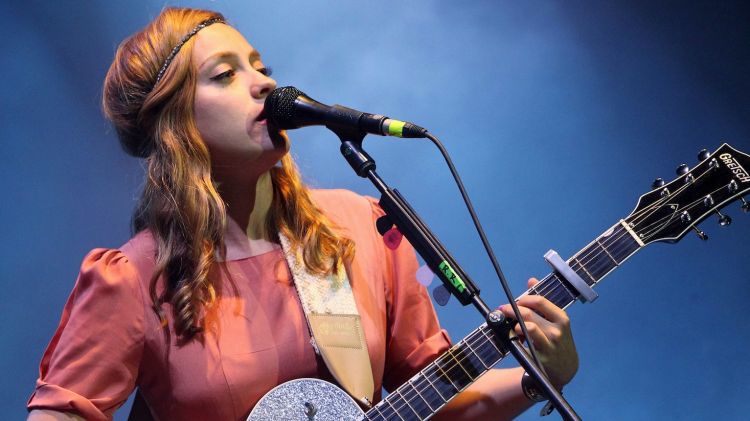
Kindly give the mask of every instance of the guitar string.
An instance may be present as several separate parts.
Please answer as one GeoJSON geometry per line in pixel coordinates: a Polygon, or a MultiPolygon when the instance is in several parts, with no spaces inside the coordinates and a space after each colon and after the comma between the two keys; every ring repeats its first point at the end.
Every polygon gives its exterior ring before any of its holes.
{"type": "MultiPolygon", "coordinates": [[[[706,199],[706,196],[703,196],[687,206],[682,209],[685,210],[689,210],[693,208],[698,205],[705,204],[704,200],[706,199]]],[[[710,193],[708,194],[710,195],[714,194],[717,192],[726,188],[728,188],[728,186],[729,185],[718,188],[710,193]]],[[[653,227],[651,226],[657,225],[661,222],[662,222],[664,218],[661,220],[653,223],[644,228],[647,229],[653,227]]],[[[658,227],[656,227],[656,230],[658,230],[658,227]]]]}
{"type": "MultiPolygon", "coordinates": [[[[688,188],[698,182],[710,172],[716,169],[709,164],[706,169],[689,183],[687,183],[680,187],[674,192],[664,196],[653,204],[631,215],[632,221],[637,225],[637,221],[641,216],[646,217],[662,206],[664,202],[668,202],[688,188]]],[[[569,260],[578,260],[578,269],[582,269],[586,270],[588,263],[584,264],[581,260],[587,259],[591,261],[599,257],[602,252],[614,252],[615,254],[623,249],[609,249],[605,243],[609,242],[610,245],[628,235],[626,229],[620,236],[606,236],[602,242],[597,241],[602,237],[598,237],[595,241],[598,242],[602,251],[591,250],[587,253],[580,255],[576,254],[569,260]]],[[[545,285],[540,285],[542,281],[540,283],[531,288],[526,292],[535,291],[543,294],[547,292],[545,285]]],[[[665,219],[672,218],[669,216],[656,221],[642,229],[647,229],[656,224],[661,224],[665,219]]],[[[728,184],[717,189],[709,194],[713,194],[720,190],[729,186],[728,184]]],[[[588,276],[593,280],[595,285],[601,278],[597,280],[592,276],[588,276]]],[[[558,286],[547,282],[553,290],[558,286]]],[[[688,208],[692,208],[694,204],[700,203],[700,199],[695,202],[688,208]]],[[[617,267],[621,264],[613,258],[617,267]]],[[[576,265],[575,261],[570,265],[572,268],[576,265]]],[[[562,284],[566,290],[568,289],[562,284]]],[[[648,236],[652,235],[649,232],[648,236]]]]}
{"type": "MultiPolygon", "coordinates": [[[[644,239],[648,241],[654,234],[656,232],[665,228],[672,224],[679,223],[680,221],[674,217],[674,213],[661,218],[644,227],[638,227],[636,223],[634,228],[642,234],[644,239]],[[666,225],[664,224],[666,220],[666,225]]],[[[683,211],[688,211],[704,203],[705,196],[700,198],[682,208],[683,211]]],[[[610,249],[603,245],[602,250],[593,254],[593,257],[598,258],[603,251],[610,251],[610,249]]],[[[726,185],[716,189],[708,194],[714,194],[719,191],[728,187],[728,185],[726,185]]],[[[616,237],[609,241],[610,244],[615,241],[620,241],[618,240],[627,234],[623,233],[620,237],[616,237]]],[[[593,252],[593,251],[582,257],[591,261],[595,260],[590,258],[593,252]]],[[[622,247],[618,251],[616,247],[612,249],[616,255],[620,251],[622,251],[622,247]]],[[[588,267],[588,263],[584,264],[578,264],[579,268],[588,267]]],[[[601,265],[592,267],[597,270],[600,269],[601,265]]],[[[582,259],[577,256],[572,259],[582,259]]],[[[599,280],[593,279],[595,283],[599,280]]],[[[642,217],[647,217],[647,214],[642,217]]]]}
{"type": "MultiPolygon", "coordinates": [[[[610,252],[616,255],[629,246],[619,247],[616,246],[611,249],[607,247],[607,242],[611,247],[611,244],[629,235],[628,231],[623,229],[621,235],[609,236],[600,241],[601,237],[599,237],[595,240],[603,251],[590,251],[580,256],[577,255],[570,259],[579,262],[577,266],[581,269],[585,270],[585,266],[581,259],[592,261],[603,253],[606,252],[610,252]]],[[[389,401],[388,403],[394,411],[403,410],[407,405],[419,418],[419,413],[409,405],[407,399],[410,400],[418,396],[425,404],[427,409],[434,413],[427,399],[420,395],[418,391],[413,387],[417,386],[422,387],[427,385],[425,384],[421,385],[417,383],[423,378],[419,378],[413,383],[406,383],[393,392],[396,396],[400,396],[405,403],[405,405],[401,405],[398,407],[394,407],[389,401]],[[399,391],[407,385],[412,386],[413,396],[406,395],[405,392],[409,392],[409,390],[399,391]]],[[[447,371],[453,370],[456,366],[463,368],[462,369],[470,380],[470,384],[475,380],[460,363],[469,359],[471,353],[479,360],[481,364],[485,366],[484,372],[488,371],[491,368],[487,368],[486,364],[478,353],[471,348],[471,342],[465,340],[471,338],[466,338],[466,339],[458,343],[464,342],[469,349],[469,352],[466,357],[458,359],[452,353],[452,348],[447,351],[445,355],[451,355],[451,357],[455,362],[455,364],[442,368],[437,363],[439,360],[425,368],[425,372],[430,366],[434,365],[447,375],[447,371]]],[[[554,285],[548,281],[552,279],[550,274],[536,285],[526,292],[533,291],[541,295],[549,294],[559,289],[559,286],[563,286],[568,294],[571,295],[570,291],[558,280],[558,285],[554,285]],[[545,286],[549,283],[549,287],[545,286]]],[[[644,209],[638,212],[633,214],[633,221],[636,221],[641,216],[647,216],[646,213],[651,212],[653,213],[654,209],[661,206],[659,202],[666,202],[679,194],[688,187],[696,182],[696,180],[691,183],[686,185],[664,197],[655,203],[644,209]]],[[[426,372],[423,379],[429,383],[438,395],[432,397],[439,397],[441,401],[447,402],[443,396],[427,377],[427,373],[426,372]]],[[[660,219],[645,227],[646,230],[654,225],[659,224],[666,219],[672,218],[672,216],[668,216],[660,219]]],[[[702,202],[701,198],[686,207],[688,210],[702,202]]],[[[588,275],[595,283],[602,279],[594,279],[595,275],[588,275]]],[[[620,266],[616,259],[610,255],[609,258],[614,261],[615,265],[620,266]]],[[[726,187],[726,186],[715,190],[712,194],[726,187]]],[[[469,336],[481,331],[481,329],[478,329],[469,336]]],[[[598,268],[592,268],[591,270],[596,273],[598,268]]],[[[699,176],[699,178],[706,174],[708,170],[699,176]]],[[[456,387],[451,380],[452,387],[456,388],[456,387]]],[[[570,266],[572,267],[577,264],[575,262],[570,266]]],[[[476,346],[477,342],[483,342],[478,340],[474,343],[476,346]]],[[[500,360],[504,357],[501,353],[500,360]]],[[[498,359],[493,365],[499,362],[498,359]]],[[[386,397],[383,402],[387,401],[386,397]]],[[[395,415],[400,416],[397,412],[395,415]]],[[[476,339],[482,339],[480,337],[476,339]]],[[[448,399],[449,401],[452,397],[448,399]]]]}
{"type": "MultiPolygon", "coordinates": [[[[407,399],[413,401],[418,394],[416,387],[424,388],[423,390],[430,392],[429,398],[437,398],[442,402],[441,406],[446,403],[461,390],[467,386],[460,388],[452,381],[448,373],[457,367],[461,367],[466,374],[471,384],[475,379],[459,364],[469,359],[471,353],[467,353],[466,357],[458,359],[453,352],[461,348],[461,343],[465,343],[468,347],[470,342],[475,345],[485,343],[482,339],[481,331],[481,327],[472,332],[463,340],[458,343],[437,359],[422,370],[423,376],[415,381],[405,383],[391,393],[395,398],[400,397],[408,404],[407,399]],[[429,379],[428,369],[433,366],[437,369],[432,373],[439,378],[445,378],[456,391],[447,399],[442,395],[437,387],[429,379]],[[447,364],[442,367],[439,364],[442,357],[448,359],[447,364]],[[412,386],[413,391],[417,394],[408,395],[409,390],[407,386],[412,386]],[[427,388],[428,384],[433,387],[434,393],[427,388]],[[449,360],[454,360],[455,364],[448,365],[453,362],[449,360]]],[[[397,412],[406,408],[406,405],[395,406],[390,402],[386,402],[390,399],[390,395],[372,409],[374,409],[381,405],[388,404],[393,410],[397,412]]],[[[428,410],[433,411],[428,401],[421,396],[419,396],[425,403],[428,410]]],[[[474,352],[474,355],[486,366],[480,355],[474,352]]],[[[419,413],[410,406],[409,408],[419,417],[419,413]]],[[[395,414],[400,417],[399,413],[395,414]]]]}
{"type": "MultiPolygon", "coordinates": [[[[621,252],[626,251],[624,258],[630,254],[632,245],[620,243],[621,238],[629,236],[627,230],[622,229],[619,233],[603,237],[599,237],[592,242],[588,251],[574,255],[570,260],[574,262],[569,266],[578,272],[581,268],[587,273],[589,278],[593,281],[593,285],[600,281],[603,277],[598,275],[604,265],[608,271],[614,268],[606,267],[605,261],[600,260],[601,254],[606,253],[608,258],[614,262],[617,267],[623,260],[618,261],[613,255],[618,256],[621,252]],[[597,243],[600,250],[597,250],[597,243]]],[[[558,287],[562,286],[566,294],[575,299],[575,295],[558,279],[552,282],[554,274],[550,274],[525,293],[534,293],[545,296],[560,292],[558,287]]],[[[634,215],[635,229],[639,231],[647,230],[655,225],[661,225],[664,221],[674,216],[668,216],[660,219],[643,228],[637,227],[639,217],[646,218],[662,205],[657,202],[634,215]]],[[[664,202],[671,200],[685,189],[687,185],[671,194],[659,201],[664,202]]],[[[689,210],[702,203],[703,197],[686,206],[683,210],[689,210]]],[[[709,193],[713,194],[729,186],[725,185],[709,193]]],[[[654,231],[645,233],[645,237],[650,237],[654,231]]],[[[707,171],[698,176],[698,180],[705,175],[707,171]]],[[[612,227],[617,227],[619,223],[612,227]]]]}
{"type": "MultiPolygon", "coordinates": [[[[701,179],[705,177],[711,172],[716,169],[709,166],[705,171],[694,178],[691,182],[687,182],[673,193],[670,193],[664,196],[658,201],[651,205],[651,207],[657,206],[661,207],[661,202],[666,202],[672,199],[676,196],[681,193],[686,189],[691,187],[698,183],[701,179]]],[[[730,183],[729,183],[719,188],[708,194],[713,194],[722,189],[728,187],[730,183]]],[[[648,206],[641,211],[644,212],[648,210],[648,206]]],[[[636,217],[639,216],[637,213],[632,216],[636,217]]],[[[684,176],[689,178],[689,175],[684,176]]]]}
{"type": "MultiPolygon", "coordinates": [[[[575,266],[579,269],[586,269],[591,261],[596,261],[602,253],[610,252],[614,254],[623,251],[623,247],[608,248],[614,243],[629,235],[628,230],[622,230],[620,235],[608,236],[601,241],[601,237],[597,237],[592,244],[597,241],[602,251],[597,251],[595,247],[592,250],[582,254],[576,254],[570,260],[574,262],[569,266],[578,272],[575,266]],[[583,261],[588,259],[588,263],[583,261]]],[[[632,215],[632,220],[637,227],[639,217],[646,218],[656,210],[661,207],[663,203],[673,199],[676,196],[680,194],[687,188],[699,181],[714,169],[709,166],[704,172],[700,174],[690,183],[682,186],[673,192],[661,198],[653,204],[632,215]]],[[[548,277],[546,277],[539,283],[525,292],[533,291],[540,295],[543,295],[553,290],[557,289],[558,285],[554,285],[550,282],[541,283],[548,277]]],[[[659,224],[669,217],[665,217],[643,228],[644,229],[650,228],[653,224],[659,224]]],[[[595,284],[602,278],[596,279],[592,276],[589,276],[595,284]]],[[[724,186],[711,192],[712,194],[728,186],[724,186]]],[[[614,257],[610,256],[614,260],[617,267],[620,263],[614,257]]],[[[595,272],[602,267],[601,265],[595,269],[590,269],[595,272]]],[[[567,289],[564,284],[560,282],[565,289],[567,289]]],[[[699,200],[692,204],[699,202],[699,200]]]]}
{"type": "MultiPolygon", "coordinates": [[[[408,401],[416,398],[417,396],[424,401],[427,409],[432,411],[432,407],[430,406],[429,401],[419,394],[415,387],[426,387],[428,382],[438,394],[429,397],[439,397],[443,402],[445,399],[436,387],[429,380],[428,375],[426,372],[429,366],[423,371],[425,372],[424,377],[420,377],[414,382],[409,382],[396,389],[393,393],[396,397],[401,397],[405,404],[395,406],[390,402],[385,402],[395,411],[403,410],[408,406],[408,401]],[[408,386],[413,386],[410,390],[408,386]],[[415,392],[410,394],[409,392],[415,392]]],[[[481,363],[486,367],[486,364],[481,355],[473,350],[471,346],[485,341],[481,341],[482,337],[471,337],[481,330],[477,330],[464,340],[463,341],[469,349],[469,351],[465,357],[461,358],[456,358],[456,356],[452,354],[452,351],[448,351],[445,355],[450,355],[455,362],[453,365],[450,359],[445,367],[440,367],[439,360],[434,365],[447,376],[447,372],[448,372],[454,369],[458,366],[465,372],[467,376],[472,382],[475,380],[466,370],[461,364],[463,362],[469,359],[473,353],[481,363]]],[[[540,293],[550,293],[549,289],[545,290],[544,288],[537,291],[540,293]]],[[[408,408],[418,416],[420,414],[410,406],[408,408]]],[[[457,389],[456,394],[458,393],[458,387],[451,381],[453,388],[457,389]]],[[[500,358],[505,356],[501,353],[500,358]]],[[[612,251],[616,254],[617,254],[617,251],[612,251]]],[[[490,370],[488,368],[483,371],[490,370]]],[[[395,415],[399,416],[401,415],[397,414],[395,415]]],[[[492,365],[497,363],[499,360],[492,365]]]]}
{"type": "MultiPolygon", "coordinates": [[[[505,356],[490,339],[484,335],[482,329],[486,325],[482,325],[452,347],[422,370],[423,375],[413,382],[408,381],[400,386],[365,414],[366,419],[371,419],[367,414],[376,409],[378,406],[387,404],[392,409],[397,412],[406,408],[408,404],[407,399],[413,401],[417,396],[424,401],[426,409],[430,410],[434,415],[434,412],[428,401],[417,392],[416,387],[423,388],[423,391],[429,391],[430,395],[427,397],[437,398],[445,404],[466,387],[472,383],[480,376],[490,369],[480,370],[480,374],[474,378],[460,363],[468,361],[472,353],[486,368],[487,364],[477,352],[471,350],[471,345],[480,345],[489,343],[500,352],[500,358],[491,365],[493,366],[499,362],[505,356]],[[438,388],[429,380],[427,370],[433,366],[437,368],[434,373],[439,378],[446,378],[451,385],[456,391],[447,399],[440,393],[438,388]],[[447,373],[459,366],[469,379],[468,384],[459,389],[447,373]],[[469,348],[469,352],[465,352],[463,358],[457,358],[454,352],[461,349],[462,342],[469,348]],[[392,402],[387,402],[392,394],[394,398],[401,397],[406,404],[395,406],[392,402]],[[449,356],[446,366],[441,367],[439,363],[441,358],[449,356]],[[429,390],[428,385],[435,391],[433,392],[429,390]],[[406,394],[411,391],[415,393],[411,395],[406,394]],[[437,373],[442,371],[442,375],[437,373]],[[407,388],[411,385],[411,390],[407,388]]],[[[409,409],[421,418],[418,412],[409,405],[409,409]]],[[[388,420],[387,417],[381,413],[381,416],[388,420]]],[[[485,348],[484,351],[491,350],[491,348],[485,348]]],[[[494,359],[494,355],[488,357],[494,359]]],[[[394,414],[400,417],[399,413],[394,414]]]]}
{"type": "MultiPolygon", "coordinates": [[[[478,341],[482,337],[476,338],[472,338],[472,334],[473,335],[480,330],[477,330],[470,335],[466,339],[462,341],[470,348],[468,352],[466,357],[462,358],[457,358],[452,354],[452,350],[450,350],[445,354],[450,356],[456,363],[451,365],[446,365],[445,367],[441,367],[437,362],[427,367],[423,370],[425,376],[419,378],[414,382],[405,383],[405,384],[398,388],[392,393],[395,397],[401,397],[405,402],[405,404],[394,406],[391,402],[387,402],[388,398],[384,399],[384,403],[380,404],[379,405],[383,405],[388,404],[395,411],[404,410],[408,404],[407,400],[412,400],[420,394],[415,390],[417,389],[412,390],[407,389],[408,386],[412,386],[412,389],[415,387],[426,387],[428,382],[434,389],[441,400],[447,402],[443,396],[439,392],[437,388],[428,380],[430,379],[426,376],[430,376],[426,372],[430,366],[434,365],[447,376],[447,372],[448,372],[457,367],[461,367],[461,368],[466,374],[472,383],[475,379],[461,366],[461,362],[463,362],[470,358],[470,354],[473,353],[482,364],[482,365],[486,366],[486,363],[483,361],[481,355],[471,349],[471,344],[475,345],[483,341],[478,341]],[[415,392],[410,395],[407,393],[412,391],[415,392]]],[[[428,401],[421,396],[418,396],[426,403],[426,409],[432,410],[431,406],[430,406],[428,401]]],[[[409,405],[409,409],[413,412],[419,417],[419,413],[410,406],[409,405]]],[[[458,387],[451,381],[453,388],[457,389],[456,394],[459,392],[458,387]]],[[[539,290],[540,293],[545,293],[550,291],[539,290]]],[[[377,409],[379,411],[377,404],[373,409],[377,409]]],[[[505,355],[501,355],[501,360],[503,356],[505,355]]],[[[395,415],[400,416],[399,413],[395,415]]],[[[449,364],[452,362],[449,360],[449,364]]],[[[431,397],[437,397],[436,395],[431,397]]],[[[492,365],[497,363],[499,360],[492,365]]],[[[460,343],[456,345],[460,345],[461,341],[460,343]]],[[[487,371],[488,369],[483,370],[487,371]]]]}
{"type": "MultiPolygon", "coordinates": [[[[603,251],[597,251],[593,250],[580,256],[576,255],[569,260],[580,260],[587,259],[593,262],[592,253],[594,258],[598,258],[603,252],[612,252],[615,254],[623,249],[618,250],[617,248],[610,249],[607,245],[619,240],[628,235],[627,230],[621,234],[623,235],[605,237],[603,241],[599,242],[600,247],[603,251]]],[[[673,218],[673,213],[672,215],[664,217],[642,228],[637,227],[637,222],[635,227],[638,231],[647,230],[655,225],[661,225],[665,220],[673,218]]],[[[661,206],[657,203],[646,208],[644,208],[641,212],[644,218],[650,215],[645,215],[646,211],[655,211],[649,208],[657,208],[661,206]]],[[[682,209],[689,210],[703,202],[703,198],[702,198],[695,201],[682,209]]],[[[662,202],[670,200],[678,194],[682,192],[682,189],[678,189],[675,193],[662,199],[662,202]]],[[[718,188],[709,194],[713,194],[729,186],[730,185],[725,185],[725,186],[718,188]]],[[[582,261],[578,266],[579,269],[589,267],[587,262],[585,265],[582,261]]],[[[654,231],[646,233],[645,237],[650,237],[654,231]]],[[[590,276],[595,284],[599,281],[590,276]]],[[[638,218],[637,216],[633,219],[634,223],[638,218]]],[[[699,175],[699,180],[704,174],[706,173],[699,175]]],[[[614,258],[616,265],[620,265],[614,258]]],[[[575,267],[575,261],[571,266],[571,267],[575,267]]],[[[597,241],[602,237],[598,237],[595,241],[597,241]]],[[[554,289],[556,286],[552,286],[554,289]]]]}
{"type": "MultiPolygon", "coordinates": [[[[683,192],[687,188],[696,183],[713,169],[710,168],[701,174],[689,184],[682,186],[673,193],[665,196],[653,204],[632,215],[632,220],[635,230],[639,231],[647,229],[653,226],[653,225],[662,223],[666,219],[672,218],[670,216],[662,218],[645,227],[638,228],[639,219],[645,218],[654,213],[656,209],[661,208],[664,202],[671,200],[675,197],[683,192]]],[[[605,238],[604,242],[612,243],[615,241],[619,241],[622,237],[628,235],[627,231],[624,231],[621,236],[615,237],[612,236],[605,238]]],[[[590,253],[582,256],[575,255],[573,258],[582,259],[589,259],[591,256],[591,251],[590,253]]],[[[724,186],[717,189],[709,194],[713,194],[728,186],[724,186]]],[[[701,198],[689,206],[691,206],[703,200],[701,198]]],[[[602,245],[604,249],[609,250],[606,245],[602,245]]],[[[596,257],[602,252],[598,252],[593,256],[596,257]]],[[[579,268],[583,266],[579,264],[579,268]]]]}
{"type": "MultiPolygon", "coordinates": [[[[473,350],[471,346],[472,345],[490,342],[490,340],[484,341],[480,335],[475,335],[478,333],[484,333],[481,329],[477,329],[465,339],[457,344],[458,349],[463,341],[470,350],[464,358],[457,358],[453,353],[453,348],[444,355],[450,355],[453,361],[448,361],[450,365],[455,360],[455,364],[442,367],[438,364],[439,360],[425,368],[423,377],[418,378],[415,382],[409,382],[396,389],[393,393],[396,397],[401,397],[405,404],[403,404],[396,406],[390,402],[386,402],[388,398],[384,399],[384,403],[389,405],[392,410],[396,411],[395,415],[400,417],[399,411],[405,410],[408,404],[410,410],[416,415],[421,418],[419,413],[409,405],[407,400],[413,401],[418,396],[426,404],[425,408],[434,413],[429,403],[429,401],[419,394],[415,387],[426,387],[428,382],[436,392],[429,397],[439,397],[440,400],[446,402],[454,397],[459,391],[458,387],[452,382],[448,376],[448,372],[459,366],[466,374],[471,383],[476,379],[471,376],[461,364],[461,363],[467,361],[473,353],[483,366],[487,366],[481,355],[473,350]],[[456,392],[447,400],[440,394],[438,389],[429,380],[427,370],[434,364],[448,379],[456,392]],[[412,386],[411,390],[406,387],[408,386],[412,386]],[[410,394],[409,392],[414,392],[410,394]]],[[[564,284],[560,283],[557,286],[550,285],[550,288],[545,288],[542,284],[542,289],[538,289],[538,293],[543,294],[547,294],[558,289],[559,285],[564,287],[564,284]]],[[[627,236],[627,231],[609,242],[611,243],[620,238],[627,236]]],[[[615,255],[622,251],[622,247],[618,248],[613,248],[612,251],[615,255]]],[[[497,364],[506,355],[501,352],[500,357],[493,365],[497,364]]],[[[533,290],[541,285],[544,281],[543,279],[540,283],[530,289],[533,290]]],[[[482,374],[490,369],[488,368],[482,371],[482,374]]],[[[591,253],[590,253],[584,257],[588,257],[591,253]]],[[[569,291],[567,295],[572,295],[569,291]]],[[[496,347],[493,343],[492,347],[496,347]]],[[[439,375],[439,377],[443,377],[443,375],[439,375]]],[[[382,417],[387,417],[381,414],[382,417]]]]}
{"type": "MultiPolygon", "coordinates": [[[[670,192],[670,193],[666,195],[661,197],[662,198],[650,206],[661,206],[659,202],[664,202],[669,200],[686,189],[697,183],[700,179],[709,174],[710,172],[715,170],[709,165],[707,169],[697,176],[693,176],[694,178],[692,182],[686,183],[679,187],[674,193],[670,192]]],[[[644,212],[644,213],[648,210],[648,206],[640,211],[633,214],[634,217],[639,217],[638,212],[644,212]]],[[[682,178],[685,179],[691,175],[690,173],[682,178]]],[[[694,171],[698,169],[696,168],[694,171]]]]}
{"type": "MultiPolygon", "coordinates": [[[[380,403],[372,408],[387,420],[389,418],[377,407],[389,405],[397,417],[402,418],[399,411],[403,411],[407,408],[421,419],[419,412],[409,405],[409,401],[414,401],[418,396],[425,404],[425,408],[434,414],[429,398],[436,398],[446,403],[462,390],[454,384],[448,373],[459,366],[470,381],[469,385],[476,380],[460,363],[468,361],[472,353],[483,366],[487,367],[487,363],[482,358],[482,352],[489,348],[481,348],[482,344],[490,343],[498,352],[500,358],[491,365],[495,366],[505,356],[490,339],[483,337],[487,334],[480,327],[473,332],[466,338],[458,343],[444,354],[450,356],[445,366],[441,367],[439,359],[429,365],[422,370],[423,375],[413,382],[407,382],[392,392],[394,399],[399,397],[405,402],[399,406],[398,402],[390,402],[391,398],[387,397],[380,403]],[[437,369],[432,374],[447,378],[452,387],[457,390],[447,400],[429,379],[428,369],[433,366],[437,369]],[[469,350],[464,357],[457,358],[453,351],[461,348],[463,342],[469,350]],[[415,389],[422,388],[427,392],[428,400],[415,389]],[[473,350],[472,345],[479,345],[481,350],[478,352],[473,350]],[[435,392],[428,389],[428,384],[435,392]]],[[[480,375],[489,370],[491,368],[485,368],[480,375]]],[[[494,359],[495,355],[489,358],[494,359]]],[[[370,419],[368,414],[364,414],[370,419]]]]}
{"type": "MultiPolygon", "coordinates": [[[[619,266],[620,262],[611,255],[617,256],[632,246],[627,244],[621,245],[620,239],[630,236],[624,228],[620,227],[623,233],[609,236],[598,242],[599,247],[603,251],[592,251],[579,255],[574,255],[570,260],[574,262],[570,265],[577,273],[576,266],[580,269],[586,266],[595,273],[599,271],[600,266],[591,266],[591,262],[595,262],[601,255],[606,253],[608,257],[615,261],[615,265],[619,266]],[[613,248],[612,243],[617,243],[613,248]]],[[[575,299],[575,294],[571,291],[558,278],[555,283],[551,281],[553,280],[554,272],[547,275],[537,284],[529,289],[527,293],[532,292],[546,297],[557,290],[562,286],[566,294],[575,299]]],[[[598,280],[590,276],[595,284],[598,280]]],[[[601,240],[600,236],[597,240],[601,240]]]]}
{"type": "MultiPolygon", "coordinates": [[[[591,257],[593,252],[593,257],[600,257],[603,252],[616,255],[630,247],[626,244],[623,246],[610,248],[612,243],[619,240],[628,233],[622,233],[622,235],[608,236],[602,241],[594,240],[600,244],[601,251],[594,253],[595,249],[579,256],[577,255],[570,259],[574,261],[571,267],[576,267],[575,261],[586,259],[594,261],[591,257]],[[611,244],[607,248],[607,242],[611,244]]],[[[568,294],[575,298],[575,295],[570,293],[567,287],[558,279],[556,284],[549,279],[554,274],[551,274],[546,277],[538,284],[531,288],[526,292],[537,292],[543,295],[548,294],[551,289],[553,293],[561,284],[568,294]]],[[[606,266],[602,260],[598,260],[600,264],[591,265],[589,262],[577,264],[578,268],[582,268],[595,274],[601,270],[602,266],[606,266]]],[[[662,225],[664,220],[673,218],[673,215],[661,219],[643,228],[635,228],[640,231],[644,229],[647,230],[655,225],[662,225]]],[[[683,210],[689,210],[703,203],[704,198],[700,198],[684,207],[683,210]]],[[[600,281],[604,276],[592,275],[590,278],[594,281],[593,285],[600,281]]],[[[651,237],[655,230],[664,229],[657,227],[644,235],[645,238],[651,237]]],[[[713,194],[721,190],[729,187],[729,184],[714,190],[709,194],[713,194]]],[[[613,256],[608,256],[615,262],[616,266],[620,265],[613,256]]],[[[675,218],[674,223],[678,223],[675,218]]],[[[630,253],[631,249],[626,251],[630,253]]],[[[607,267],[608,270],[613,269],[607,267]]]]}

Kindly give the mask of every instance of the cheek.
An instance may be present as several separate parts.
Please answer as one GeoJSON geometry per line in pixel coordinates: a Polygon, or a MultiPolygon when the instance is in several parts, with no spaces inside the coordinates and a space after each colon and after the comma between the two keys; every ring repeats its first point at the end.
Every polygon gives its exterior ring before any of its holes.
{"type": "Polygon", "coordinates": [[[196,97],[194,104],[194,116],[196,126],[201,136],[208,146],[218,146],[225,143],[239,140],[243,137],[247,136],[246,127],[246,117],[238,103],[231,97],[226,95],[220,98],[205,95],[196,97]]]}
{"type": "Polygon", "coordinates": [[[217,133],[216,133],[223,125],[221,120],[224,113],[219,112],[218,104],[205,98],[196,98],[194,105],[194,117],[197,128],[204,140],[209,141],[216,137],[217,133]]]}

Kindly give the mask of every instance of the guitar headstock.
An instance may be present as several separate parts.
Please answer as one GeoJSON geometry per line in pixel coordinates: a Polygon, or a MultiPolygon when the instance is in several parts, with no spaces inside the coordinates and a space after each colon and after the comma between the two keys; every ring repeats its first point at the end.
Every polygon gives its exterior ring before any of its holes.
{"type": "Polygon", "coordinates": [[[677,170],[682,173],[679,177],[668,183],[656,181],[653,190],[641,196],[633,212],[624,219],[644,244],[658,241],[677,242],[691,229],[695,229],[701,238],[707,238],[703,232],[697,229],[696,225],[713,214],[718,215],[720,225],[727,225],[732,222],[729,216],[720,214],[719,210],[737,200],[742,200],[742,209],[746,212],[750,211],[750,205],[742,197],[750,191],[750,156],[733,148],[726,143],[710,154],[704,150],[699,156],[702,161],[690,171],[686,165],[677,170]]]}

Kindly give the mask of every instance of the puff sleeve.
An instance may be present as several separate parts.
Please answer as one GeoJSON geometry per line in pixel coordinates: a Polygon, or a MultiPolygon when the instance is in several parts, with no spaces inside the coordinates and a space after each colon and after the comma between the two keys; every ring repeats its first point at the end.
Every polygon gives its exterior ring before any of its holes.
{"type": "MultiPolygon", "coordinates": [[[[426,288],[417,281],[416,276],[418,264],[414,250],[405,237],[394,251],[384,245],[386,278],[387,322],[386,354],[383,385],[389,392],[398,387],[441,354],[450,348],[451,342],[447,332],[440,327],[434,308],[426,288]]],[[[370,198],[374,220],[385,214],[374,199],[370,198]]],[[[380,244],[384,244],[381,238],[380,244]]]]}
{"type": "Polygon", "coordinates": [[[74,288],[63,310],[60,323],[42,358],[36,388],[27,405],[28,410],[37,409],[51,409],[79,414],[88,420],[102,420],[111,419],[115,410],[122,405],[135,387],[144,341],[144,303],[138,272],[123,253],[117,250],[95,249],[86,256],[74,288]]]}

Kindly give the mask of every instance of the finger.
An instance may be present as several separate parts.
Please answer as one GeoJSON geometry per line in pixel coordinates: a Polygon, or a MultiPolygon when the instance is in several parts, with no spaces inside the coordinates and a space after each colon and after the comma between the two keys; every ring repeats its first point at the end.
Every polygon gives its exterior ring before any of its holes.
{"type": "Polygon", "coordinates": [[[540,282],[539,281],[539,280],[533,277],[530,277],[527,282],[528,288],[532,288],[533,287],[540,282]]]}
{"type": "MultiPolygon", "coordinates": [[[[545,319],[534,311],[526,307],[520,306],[518,308],[525,325],[533,324],[539,328],[541,335],[545,336],[545,342],[549,342],[554,339],[560,336],[557,332],[561,332],[560,327],[545,319]]],[[[501,307],[501,311],[510,319],[516,320],[516,317],[510,305],[505,305],[501,307]]],[[[523,337],[520,323],[514,328],[519,336],[523,337]]],[[[539,338],[532,336],[532,340],[536,340],[539,338]]]]}
{"type": "MultiPolygon", "coordinates": [[[[551,349],[552,345],[549,339],[545,334],[542,328],[536,323],[528,321],[525,324],[528,334],[536,349],[541,352],[545,352],[551,349]]],[[[520,324],[517,324],[514,329],[517,335],[523,340],[524,336],[520,324]]]]}
{"type": "MultiPolygon", "coordinates": [[[[518,309],[521,316],[525,322],[533,322],[539,324],[547,325],[551,323],[550,322],[530,308],[526,307],[522,305],[518,305],[518,309]]],[[[509,319],[517,320],[516,314],[513,312],[513,308],[509,303],[500,307],[500,309],[506,317],[511,318],[509,319]]]]}
{"type": "Polygon", "coordinates": [[[543,297],[538,295],[524,295],[517,300],[517,303],[521,306],[528,307],[536,312],[546,319],[553,323],[565,325],[569,325],[569,318],[566,312],[558,307],[550,301],[543,297]]]}

